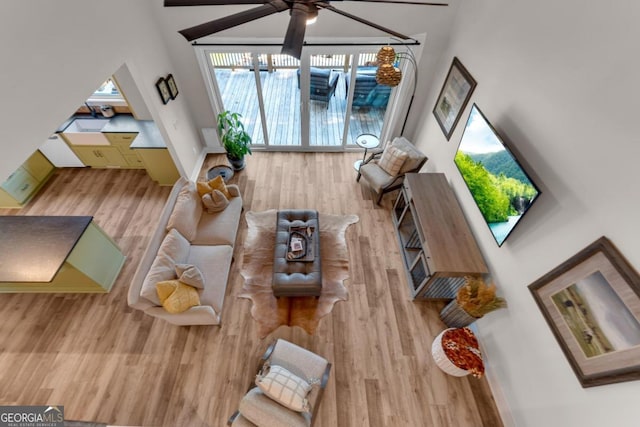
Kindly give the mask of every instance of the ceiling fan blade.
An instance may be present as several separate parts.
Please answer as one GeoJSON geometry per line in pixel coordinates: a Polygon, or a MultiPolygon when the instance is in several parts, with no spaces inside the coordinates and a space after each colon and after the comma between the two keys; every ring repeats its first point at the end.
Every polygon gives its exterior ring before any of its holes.
{"type": "Polygon", "coordinates": [[[344,1],[367,2],[383,3],[394,4],[407,4],[414,5],[435,6],[448,6],[447,3],[423,2],[414,1],[396,0],[398,1],[390,0],[330,0],[333,1],[344,1]]]}
{"type": "Polygon", "coordinates": [[[315,5],[324,9],[330,10],[336,13],[352,19],[364,24],[372,27],[387,33],[404,40],[411,39],[411,37],[405,35],[372,22],[351,14],[338,9],[326,3],[320,2],[315,5]]]}
{"type": "Polygon", "coordinates": [[[289,5],[282,0],[273,0],[268,3],[251,9],[234,14],[192,27],[179,31],[189,42],[199,38],[218,32],[270,15],[274,13],[289,9],[289,5]]]}
{"type": "Polygon", "coordinates": [[[304,43],[304,37],[306,29],[306,22],[309,14],[309,10],[307,4],[297,3],[293,3],[291,11],[291,15],[289,23],[283,43],[281,53],[290,55],[300,60],[302,48],[304,43]]]}
{"type": "Polygon", "coordinates": [[[164,6],[167,7],[195,6],[222,5],[254,4],[259,4],[268,3],[268,0],[164,0],[164,6]]]}

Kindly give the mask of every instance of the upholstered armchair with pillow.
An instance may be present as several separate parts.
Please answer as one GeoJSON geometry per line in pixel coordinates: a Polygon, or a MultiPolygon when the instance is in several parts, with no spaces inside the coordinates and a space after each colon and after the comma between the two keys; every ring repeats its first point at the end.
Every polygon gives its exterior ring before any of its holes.
{"type": "Polygon", "coordinates": [[[319,405],[330,374],[331,364],[320,356],[283,339],[277,339],[267,350],[261,360],[255,382],[256,386],[251,388],[241,400],[238,410],[230,418],[227,424],[234,427],[310,427],[314,423],[319,405]]]}
{"type": "Polygon", "coordinates": [[[383,194],[392,191],[401,187],[406,173],[419,172],[427,160],[426,156],[404,137],[396,137],[392,142],[385,147],[384,151],[378,151],[373,153],[361,166],[358,172],[357,181],[363,176],[368,184],[378,195],[376,203],[380,204],[383,194]]]}

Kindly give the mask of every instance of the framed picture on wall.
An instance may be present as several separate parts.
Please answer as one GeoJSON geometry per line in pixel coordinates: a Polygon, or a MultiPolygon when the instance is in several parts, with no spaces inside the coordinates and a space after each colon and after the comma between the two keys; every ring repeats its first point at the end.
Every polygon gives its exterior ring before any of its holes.
{"type": "Polygon", "coordinates": [[[167,104],[171,99],[171,96],[166,80],[162,77],[157,80],[156,84],[155,84],[159,94],[163,103],[163,104],[167,104]]]}
{"type": "Polygon", "coordinates": [[[460,118],[471,95],[477,84],[475,80],[458,59],[454,57],[450,68],[434,108],[433,113],[448,141],[449,140],[460,118]]]}
{"type": "Polygon", "coordinates": [[[177,96],[179,92],[174,78],[172,74],[170,74],[166,77],[165,81],[166,80],[170,95],[171,95],[171,99],[175,99],[177,96]]]}
{"type": "Polygon", "coordinates": [[[528,287],[582,386],[587,387],[640,379],[640,276],[611,242],[606,237],[602,237],[533,283],[528,287]]]}

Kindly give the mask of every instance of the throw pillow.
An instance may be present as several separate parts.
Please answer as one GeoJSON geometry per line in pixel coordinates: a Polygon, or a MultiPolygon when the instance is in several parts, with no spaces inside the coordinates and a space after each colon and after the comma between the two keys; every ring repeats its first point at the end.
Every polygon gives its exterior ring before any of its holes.
{"type": "Polygon", "coordinates": [[[379,166],[388,174],[392,176],[396,176],[399,172],[408,156],[407,153],[392,145],[386,147],[378,163],[379,166]]]}
{"type": "Polygon", "coordinates": [[[167,312],[174,314],[182,313],[192,307],[200,305],[200,301],[198,291],[193,287],[185,284],[178,280],[169,280],[156,283],[156,288],[160,301],[167,312]]]}
{"type": "Polygon", "coordinates": [[[188,264],[176,264],[175,267],[176,272],[179,281],[199,289],[204,289],[204,284],[205,282],[204,277],[201,272],[196,266],[188,264]]]}
{"type": "Polygon", "coordinates": [[[184,237],[191,241],[196,237],[198,223],[202,214],[203,208],[201,198],[198,194],[195,184],[191,182],[187,182],[178,194],[173,210],[167,225],[167,230],[174,228],[178,230],[184,237]]]}
{"type": "Polygon", "coordinates": [[[197,191],[200,196],[201,197],[211,192],[212,190],[208,183],[209,182],[199,181],[196,184],[197,191]]]}
{"type": "Polygon", "coordinates": [[[228,190],[222,176],[217,176],[217,177],[209,181],[208,184],[212,191],[213,190],[219,190],[228,200],[232,198],[232,196],[228,190]]]}
{"type": "Polygon", "coordinates": [[[294,411],[301,412],[310,412],[310,407],[307,396],[312,386],[306,381],[293,374],[283,367],[276,365],[271,365],[267,375],[258,375],[256,378],[256,384],[264,394],[286,407],[294,411]]]}
{"type": "Polygon", "coordinates": [[[208,213],[214,213],[219,212],[225,209],[229,205],[229,201],[219,190],[214,190],[209,193],[202,196],[202,201],[208,213]]]}

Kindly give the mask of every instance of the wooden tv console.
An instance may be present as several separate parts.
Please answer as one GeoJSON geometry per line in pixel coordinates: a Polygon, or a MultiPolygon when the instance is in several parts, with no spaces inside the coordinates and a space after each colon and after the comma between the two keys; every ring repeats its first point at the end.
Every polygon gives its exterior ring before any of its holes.
{"type": "Polygon", "coordinates": [[[461,208],[443,173],[411,173],[406,175],[403,187],[395,202],[392,215],[405,265],[409,287],[413,299],[448,300],[455,298],[456,292],[464,283],[464,275],[480,275],[488,273],[487,266],[465,219],[461,208]]]}

